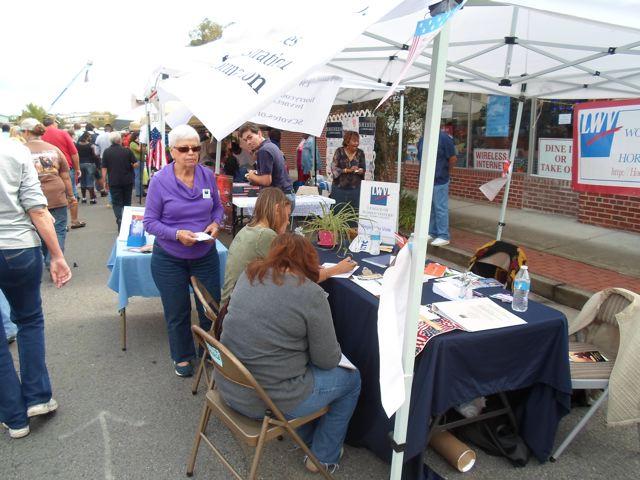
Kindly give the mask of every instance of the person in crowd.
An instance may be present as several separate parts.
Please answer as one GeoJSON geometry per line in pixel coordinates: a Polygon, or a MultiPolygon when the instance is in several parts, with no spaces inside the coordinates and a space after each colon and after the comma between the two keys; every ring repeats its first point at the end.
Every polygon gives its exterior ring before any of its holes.
{"type": "Polygon", "coordinates": [[[281,132],[280,130],[275,128],[271,128],[268,133],[268,136],[270,140],[278,149],[282,150],[281,147],[281,132]]]}
{"type": "Polygon", "coordinates": [[[9,137],[10,129],[10,125],[8,124],[2,124],[1,129],[1,138],[7,138],[9,137]]]}
{"type": "Polygon", "coordinates": [[[134,169],[138,167],[137,160],[131,150],[122,147],[121,142],[121,135],[117,132],[111,132],[110,137],[112,145],[105,150],[102,159],[102,177],[106,179],[105,188],[110,194],[112,207],[115,215],[118,231],[120,230],[123,208],[131,205],[134,177],[134,169]]]}
{"type": "Polygon", "coordinates": [[[7,299],[12,313],[12,319],[18,327],[17,344],[20,357],[20,378],[17,374],[5,335],[4,329],[0,329],[0,421],[8,428],[9,436],[16,439],[30,434],[29,418],[47,414],[57,409],[58,404],[52,397],[52,390],[45,360],[44,320],[40,292],[43,267],[40,238],[45,243],[51,256],[50,275],[56,287],[60,288],[70,280],[72,275],[58,243],[51,216],[46,208],[47,200],[42,190],[29,150],[15,141],[0,138],[0,252],[0,289],[7,299]]]}
{"type": "Polygon", "coordinates": [[[231,141],[225,141],[223,144],[222,155],[223,171],[225,175],[233,176],[233,182],[242,183],[246,181],[244,177],[248,171],[244,168],[241,168],[235,153],[239,153],[239,146],[235,143],[231,141]]]}
{"type": "MultiPolygon", "coordinates": [[[[61,150],[66,158],[70,173],[72,187],[74,196],[78,199],[77,184],[81,175],[78,152],[72,138],[66,131],[58,129],[56,125],[54,117],[45,117],[42,122],[45,127],[45,133],[42,137],[42,140],[55,146],[61,150]]],[[[86,226],[86,222],[79,220],[79,213],[78,202],[73,202],[69,207],[71,218],[71,223],[70,228],[74,229],[81,228],[86,226]]]]}
{"type": "Polygon", "coordinates": [[[77,143],[79,141],[80,137],[84,132],[80,123],[74,123],[72,128],[73,132],[72,136],[73,140],[77,143]]]}
{"type": "Polygon", "coordinates": [[[22,136],[20,127],[16,125],[15,125],[10,128],[9,134],[9,138],[10,138],[17,141],[22,144],[26,143],[26,140],[22,136]]]}
{"type": "Polygon", "coordinates": [[[359,149],[359,134],[354,131],[345,131],[343,139],[343,146],[338,148],[335,152],[331,165],[331,170],[333,178],[333,182],[331,194],[331,198],[335,199],[337,204],[350,204],[357,210],[359,209],[360,189],[361,182],[364,178],[366,169],[365,155],[363,150],[359,149]]]}
{"type": "MultiPolygon", "coordinates": [[[[429,224],[429,237],[433,246],[444,246],[450,244],[448,203],[450,174],[457,162],[455,146],[452,138],[445,130],[441,130],[439,134],[432,200],[432,205],[429,224]]],[[[422,161],[423,138],[421,137],[418,143],[418,160],[422,161]]]]}
{"type": "MultiPolygon", "coordinates": [[[[141,161],[141,147],[139,141],[139,131],[132,131],[130,134],[128,147],[133,153],[135,157],[137,162],[141,161]]],[[[138,197],[143,196],[144,192],[144,189],[141,183],[140,170],[141,172],[140,165],[138,162],[138,167],[134,171],[134,181],[135,195],[138,197]]]]}
{"type": "MultiPolygon", "coordinates": [[[[240,275],[251,261],[266,257],[275,238],[286,231],[291,210],[290,202],[280,189],[268,187],[261,190],[255,205],[253,217],[249,223],[236,234],[229,248],[221,297],[221,310],[218,317],[217,334],[221,331],[229,300],[240,275]]],[[[319,282],[323,281],[331,276],[348,272],[358,265],[348,257],[332,267],[320,269],[319,282]]]]}
{"type": "MultiPolygon", "coordinates": [[[[198,153],[201,147],[197,131],[188,125],[179,125],[169,133],[169,144],[174,161],[156,173],[149,185],[144,218],[145,231],[156,236],[151,263],[152,275],[161,297],[175,372],[178,376],[187,377],[193,374],[192,361],[196,355],[191,330],[190,276],[196,276],[217,301],[220,297],[219,262],[214,240],[218,235],[223,214],[215,177],[211,170],[198,164],[198,153]],[[199,241],[197,234],[203,232],[211,236],[211,240],[199,241]]],[[[196,298],[196,306],[201,327],[208,331],[211,327],[211,323],[204,314],[202,306],[196,298]]]]}
{"type": "MultiPolygon", "coordinates": [[[[64,251],[67,228],[68,216],[67,211],[69,204],[78,202],[73,193],[69,168],[63,153],[55,146],[42,140],[42,136],[45,132],[45,127],[34,118],[27,118],[21,122],[20,127],[33,161],[40,182],[41,188],[47,200],[47,207],[55,222],[54,227],[59,245],[61,250],[64,251]]],[[[41,247],[46,268],[50,265],[50,254],[46,243],[41,247]]]]}
{"type": "Polygon", "coordinates": [[[113,127],[109,124],[105,124],[103,132],[97,135],[94,141],[97,149],[97,153],[102,159],[106,150],[112,145],[111,135],[109,134],[113,133],[113,127]]]}
{"type": "Polygon", "coordinates": [[[91,134],[85,131],[80,136],[76,146],[79,156],[80,167],[82,174],[80,179],[81,183],[81,202],[86,205],[87,199],[86,195],[88,190],[90,197],[90,204],[97,204],[95,189],[96,166],[97,158],[94,147],[91,143],[91,134]]]}
{"type": "Polygon", "coordinates": [[[280,149],[268,139],[265,139],[259,127],[252,123],[246,123],[239,130],[240,137],[256,155],[257,170],[252,170],[247,173],[246,178],[250,183],[264,187],[273,186],[281,189],[289,199],[292,205],[292,211],[295,207],[295,195],[293,191],[292,181],[289,177],[288,170],[282,153],[280,149]]]}
{"type": "Polygon", "coordinates": [[[314,170],[318,170],[318,166],[320,162],[320,153],[318,148],[316,139],[314,136],[308,135],[305,140],[302,151],[301,161],[303,173],[307,180],[311,177],[311,175],[314,170]]]}
{"type": "Polygon", "coordinates": [[[298,174],[297,181],[301,184],[305,184],[309,177],[303,173],[302,158],[302,154],[304,146],[306,139],[310,136],[307,134],[302,134],[302,137],[300,141],[296,150],[296,158],[297,176],[298,174]]]}
{"type": "Polygon", "coordinates": [[[97,159],[96,162],[96,169],[95,180],[94,184],[97,191],[100,192],[100,197],[105,197],[109,194],[104,190],[104,180],[101,173],[101,160],[100,149],[95,143],[98,137],[98,133],[95,132],[95,126],[91,123],[87,123],[85,126],[85,130],[90,136],[90,142],[94,151],[94,153],[97,159]]]}
{"type": "Polygon", "coordinates": [[[11,311],[10,307],[6,298],[0,288],[0,315],[8,344],[12,343],[16,340],[17,334],[17,328],[16,324],[11,321],[11,317],[10,315],[11,311]]]}
{"type": "MultiPolygon", "coordinates": [[[[297,431],[319,460],[331,471],[337,468],[349,421],[357,403],[360,391],[360,376],[358,371],[339,367],[341,352],[336,336],[326,292],[317,284],[319,277],[319,258],[313,246],[305,237],[291,233],[284,233],[275,239],[266,258],[253,261],[238,280],[228,308],[221,341],[248,369],[284,414],[291,418],[310,414],[325,406],[329,407],[328,413],[319,421],[304,426],[297,431]]],[[[249,417],[263,418],[265,406],[255,393],[216,374],[216,387],[230,407],[249,417]]],[[[313,463],[305,459],[307,470],[317,471],[313,463]]]]}

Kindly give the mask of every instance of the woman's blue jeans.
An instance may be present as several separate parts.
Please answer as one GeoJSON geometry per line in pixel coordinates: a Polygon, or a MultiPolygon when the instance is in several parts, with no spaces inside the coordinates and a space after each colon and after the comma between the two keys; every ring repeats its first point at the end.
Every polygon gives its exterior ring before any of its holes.
{"type": "MultiPolygon", "coordinates": [[[[151,261],[151,270],[154,281],[160,293],[163,306],[165,321],[167,326],[171,356],[174,362],[179,363],[192,360],[195,356],[195,350],[193,338],[191,331],[191,311],[190,276],[195,276],[200,280],[216,301],[220,300],[219,262],[217,250],[214,245],[208,254],[201,258],[190,260],[177,258],[167,253],[156,242],[154,246],[151,261]]],[[[211,321],[205,316],[204,311],[196,296],[196,307],[198,312],[200,326],[207,332],[211,327],[211,321]]]]}
{"type": "Polygon", "coordinates": [[[313,422],[298,428],[297,432],[321,462],[327,464],[333,464],[338,463],[342,446],[346,435],[348,425],[359,398],[361,383],[359,372],[341,367],[337,367],[330,370],[324,370],[312,365],[310,365],[314,380],[314,388],[312,394],[300,403],[294,410],[284,413],[288,419],[308,415],[324,407],[329,405],[329,412],[313,422]]]}
{"type": "Polygon", "coordinates": [[[0,420],[13,429],[23,428],[28,424],[27,407],[48,402],[52,395],[50,382],[45,360],[44,319],[41,305],[40,286],[43,268],[42,255],[39,247],[20,249],[0,249],[0,288],[8,300],[12,314],[12,319],[18,327],[17,340],[20,364],[20,380],[16,372],[5,335],[4,329],[0,329],[0,420]]]}
{"type": "MultiPolygon", "coordinates": [[[[49,209],[49,211],[55,220],[54,227],[60,248],[64,252],[66,238],[68,218],[67,207],[61,207],[49,209]]],[[[44,242],[42,242],[42,252],[47,269],[50,263],[50,256],[47,248],[44,242]]]]}

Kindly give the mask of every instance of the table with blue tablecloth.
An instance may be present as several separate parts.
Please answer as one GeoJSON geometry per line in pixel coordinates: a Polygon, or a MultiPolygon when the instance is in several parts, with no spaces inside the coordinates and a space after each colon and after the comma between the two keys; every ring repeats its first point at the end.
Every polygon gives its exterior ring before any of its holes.
{"type": "MultiPolygon", "coordinates": [[[[476,332],[454,331],[432,338],[416,359],[405,453],[405,478],[424,478],[422,454],[427,447],[430,420],[455,406],[479,397],[501,392],[520,390],[521,401],[515,408],[520,434],[536,458],[543,463],[550,457],[559,420],[569,412],[571,389],[568,354],[567,323],[563,313],[534,301],[529,301],[529,309],[523,313],[513,312],[526,321],[526,325],[476,332]]],[[[389,432],[393,432],[394,418],[389,419],[383,410],[380,399],[377,321],[378,299],[348,279],[331,278],[321,284],[328,293],[337,336],[344,354],[359,368],[362,379],[362,390],[358,405],[350,423],[347,440],[350,445],[367,447],[384,460],[390,461],[392,453],[389,432]]],[[[424,284],[421,305],[447,300],[432,292],[432,281],[424,284]]],[[[321,263],[339,261],[334,252],[319,251],[321,263]]],[[[369,254],[357,254],[353,257],[363,266],[382,273],[379,267],[360,261],[369,254]]],[[[486,288],[480,292],[489,295],[502,290],[486,288]]]]}
{"type": "MultiPolygon", "coordinates": [[[[118,294],[118,307],[122,320],[122,349],[126,350],[126,309],[130,297],[138,296],[147,297],[159,297],[160,295],[151,274],[151,253],[142,253],[129,250],[125,241],[116,240],[111,252],[107,265],[111,272],[107,285],[118,294]]],[[[223,285],[228,249],[217,239],[215,246],[218,253],[220,276],[220,285],[223,285]]]]}

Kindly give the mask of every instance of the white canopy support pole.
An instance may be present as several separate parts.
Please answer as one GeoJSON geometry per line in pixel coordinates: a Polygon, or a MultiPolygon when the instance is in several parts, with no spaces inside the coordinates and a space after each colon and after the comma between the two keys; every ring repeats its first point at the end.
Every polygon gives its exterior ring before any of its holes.
{"type": "Polygon", "coordinates": [[[531,101],[530,110],[529,133],[529,143],[527,165],[527,173],[530,175],[534,174],[534,163],[536,147],[537,123],[537,107],[538,101],[536,97],[533,97],[529,100],[531,101]]]}
{"type": "Polygon", "coordinates": [[[519,99],[515,123],[513,133],[512,143],[509,160],[510,160],[510,166],[507,175],[507,181],[505,187],[498,226],[496,237],[496,240],[500,240],[501,238],[503,228],[505,224],[506,211],[511,180],[514,164],[518,138],[520,127],[524,101],[525,100],[519,99]]]}
{"type": "Polygon", "coordinates": [[[399,448],[405,444],[409,416],[415,354],[415,344],[417,332],[418,312],[421,300],[427,243],[428,227],[431,206],[442,109],[449,36],[451,22],[447,22],[435,39],[432,66],[423,137],[424,145],[421,162],[415,232],[412,247],[412,262],[410,284],[407,307],[407,314],[404,333],[403,364],[405,391],[405,402],[396,413],[393,437],[394,445],[390,478],[399,480],[402,474],[403,458],[403,448],[399,448]]]}
{"type": "Polygon", "coordinates": [[[161,141],[161,145],[163,149],[162,154],[161,166],[163,167],[167,165],[166,154],[166,149],[168,145],[165,143],[166,135],[166,126],[164,110],[165,110],[165,106],[162,102],[158,102],[159,118],[158,117],[159,123],[159,127],[158,127],[160,134],[161,141]]]}
{"type": "Polygon", "coordinates": [[[400,186],[401,182],[401,172],[402,152],[404,120],[404,90],[400,94],[400,102],[399,121],[398,144],[397,170],[397,182],[400,186]]]}
{"type": "Polygon", "coordinates": [[[220,165],[221,153],[222,141],[217,139],[216,140],[216,155],[215,170],[215,174],[218,175],[220,174],[220,165]]]}

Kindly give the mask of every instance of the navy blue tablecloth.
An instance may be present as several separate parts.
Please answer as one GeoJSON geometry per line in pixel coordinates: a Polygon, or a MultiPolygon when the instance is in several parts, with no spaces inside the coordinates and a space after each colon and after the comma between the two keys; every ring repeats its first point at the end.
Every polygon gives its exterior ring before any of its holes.
{"type": "MultiPolygon", "coordinates": [[[[538,460],[544,463],[551,454],[557,427],[561,417],[569,412],[571,388],[568,355],[567,324],[563,313],[531,300],[527,312],[517,314],[527,321],[526,325],[476,332],[453,331],[433,338],[416,358],[405,454],[406,470],[414,472],[407,478],[422,478],[421,454],[426,448],[431,417],[444,413],[450,408],[482,395],[524,389],[521,402],[515,407],[520,434],[538,460]]],[[[362,379],[362,392],[348,431],[347,442],[352,445],[366,447],[385,460],[391,461],[391,449],[388,434],[393,430],[394,418],[387,418],[380,401],[377,320],[378,299],[348,279],[330,279],[321,284],[328,293],[337,336],[345,355],[359,368],[362,379]]],[[[422,304],[447,300],[433,293],[430,282],[423,287],[422,304]]],[[[320,251],[321,262],[334,262],[338,260],[333,252],[320,251]]],[[[360,260],[370,255],[355,254],[361,267],[366,266],[375,271],[382,270],[360,260]]],[[[493,288],[480,290],[489,295],[501,290],[493,288]]]]}

